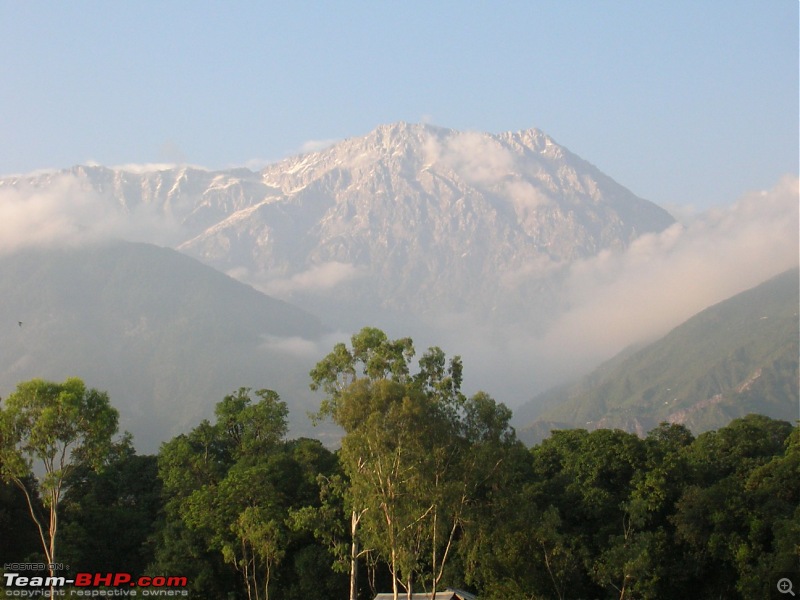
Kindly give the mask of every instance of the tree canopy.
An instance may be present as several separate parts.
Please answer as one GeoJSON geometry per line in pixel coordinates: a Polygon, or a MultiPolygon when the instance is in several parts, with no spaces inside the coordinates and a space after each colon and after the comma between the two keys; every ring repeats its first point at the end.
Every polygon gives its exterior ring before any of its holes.
{"type": "Polygon", "coordinates": [[[462,363],[434,346],[418,357],[411,339],[392,340],[379,329],[367,328],[337,346],[311,370],[311,386],[322,394],[316,419],[330,419],[342,429],[339,448],[333,452],[316,439],[287,439],[287,405],[273,390],[241,388],[218,401],[212,418],[163,443],[157,456],[137,455],[129,436],[115,440],[117,413],[106,394],[86,387],[80,380],[22,382],[0,407],[0,558],[7,563],[69,561],[70,570],[185,576],[189,597],[217,600],[337,599],[367,600],[391,588],[397,598],[455,587],[475,592],[482,600],[515,598],[742,599],[769,597],[780,573],[800,573],[800,435],[797,425],[753,414],[722,427],[696,436],[683,425],[663,423],[642,437],[619,430],[560,430],[530,449],[521,444],[509,424],[512,412],[485,392],[462,393],[462,363]]]}
{"type": "MultiPolygon", "coordinates": [[[[490,477],[494,465],[478,460],[475,450],[480,443],[504,443],[514,439],[509,426],[510,411],[483,393],[469,400],[461,393],[462,365],[459,356],[448,360],[440,348],[432,347],[423,354],[414,373],[410,362],[416,352],[410,339],[390,340],[383,331],[366,327],[352,337],[350,348],[340,343],[311,370],[312,388],[327,392],[317,418],[329,417],[345,431],[339,458],[350,483],[347,498],[353,523],[362,523],[360,528],[352,527],[353,558],[358,555],[357,546],[362,543],[389,566],[395,599],[401,585],[409,595],[417,584],[434,594],[446,569],[477,484],[490,477]]],[[[351,563],[351,590],[355,589],[357,564],[351,563]]]]}
{"type": "MultiPolygon", "coordinates": [[[[13,483],[24,493],[30,515],[36,526],[48,566],[56,564],[59,505],[70,475],[81,466],[97,470],[103,465],[111,451],[118,426],[118,411],[111,406],[107,393],[88,388],[79,378],[71,378],[61,383],[36,379],[18,384],[16,391],[7,398],[0,409],[0,475],[4,481],[13,483]],[[47,516],[41,515],[36,494],[40,495],[47,516]]],[[[54,575],[54,566],[49,572],[54,575]]]]}

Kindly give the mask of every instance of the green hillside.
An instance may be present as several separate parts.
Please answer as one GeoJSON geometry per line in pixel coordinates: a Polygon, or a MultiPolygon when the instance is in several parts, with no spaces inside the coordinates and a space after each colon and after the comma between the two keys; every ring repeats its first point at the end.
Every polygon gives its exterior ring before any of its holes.
{"type": "Polygon", "coordinates": [[[307,374],[314,357],[299,358],[270,348],[270,339],[317,339],[325,330],[315,317],[291,305],[269,297],[176,251],[145,244],[116,243],[57,250],[31,250],[0,258],[0,395],[5,396],[21,381],[36,377],[60,381],[69,376],[79,376],[91,386],[108,391],[122,418],[122,426],[133,431],[138,445],[151,447],[210,413],[215,403],[240,386],[277,389],[293,407],[292,417],[304,422],[309,400],[307,374]]]}
{"type": "Polygon", "coordinates": [[[758,413],[792,422],[798,418],[798,306],[800,302],[798,271],[792,270],[701,312],[652,345],[616,357],[576,384],[552,390],[532,402],[549,407],[523,429],[531,441],[541,438],[552,427],[617,428],[644,434],[662,421],[685,424],[696,432],[722,427],[733,419],[749,413],[758,413]]]}

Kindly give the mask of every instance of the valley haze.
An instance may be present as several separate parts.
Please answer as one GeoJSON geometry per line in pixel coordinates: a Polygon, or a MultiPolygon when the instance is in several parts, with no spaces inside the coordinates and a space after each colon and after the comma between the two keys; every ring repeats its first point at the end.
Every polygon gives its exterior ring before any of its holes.
{"type": "MultiPolygon", "coordinates": [[[[277,388],[296,413],[315,408],[302,376],[339,341],[366,325],[382,328],[392,337],[412,336],[419,354],[431,344],[464,358],[466,392],[483,389],[513,409],[551,386],[576,378],[628,346],[654,340],[694,314],[798,265],[798,178],[789,174],[766,190],[755,190],[729,205],[700,212],[667,210],[639,197],[539,129],[493,134],[398,122],[269,165],[259,171],[242,168],[214,171],[185,165],[85,166],[0,178],[0,263],[7,270],[34,251],[64,255],[119,240],[172,248],[274,298],[308,324],[291,331],[260,331],[255,349],[293,359],[291,383],[281,390],[280,369],[261,380],[253,369],[242,370],[247,381],[219,380],[224,394],[240,386],[277,388]]],[[[111,381],[102,382],[114,401],[120,402],[124,425],[138,436],[153,425],[128,396],[111,381]]],[[[160,429],[160,436],[172,435],[209,413],[220,397],[217,389],[189,414],[160,429]]],[[[14,324],[14,339],[35,327],[43,315],[20,315],[7,299],[0,302],[4,322],[14,324]]],[[[4,397],[28,372],[2,367],[4,397]]],[[[191,338],[192,346],[212,350],[224,335],[212,327],[207,339],[191,338]]],[[[62,342],[58,351],[73,354],[83,341],[62,342]]],[[[178,309],[163,324],[168,331],[181,317],[178,309]]],[[[88,299],[97,291],[88,287],[74,292],[88,299]]],[[[115,318],[111,304],[96,319],[115,318]]],[[[312,434],[296,417],[292,427],[312,434]]],[[[32,374],[55,379],[60,372],[32,374]]],[[[191,378],[189,371],[175,374],[177,379],[191,378]]],[[[23,360],[11,349],[8,360],[23,360]]],[[[170,351],[180,353],[179,337],[170,351]]],[[[40,329],[42,348],[48,333],[40,329]]]]}

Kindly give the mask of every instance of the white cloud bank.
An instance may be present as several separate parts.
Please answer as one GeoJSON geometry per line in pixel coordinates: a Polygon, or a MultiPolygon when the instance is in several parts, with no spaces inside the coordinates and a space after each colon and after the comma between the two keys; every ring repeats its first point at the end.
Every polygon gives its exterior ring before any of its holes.
{"type": "Polygon", "coordinates": [[[336,261],[330,261],[313,266],[306,270],[295,274],[287,278],[273,279],[263,283],[257,284],[257,287],[267,294],[282,298],[286,298],[297,292],[307,292],[318,293],[323,292],[345,282],[353,280],[362,274],[353,264],[336,261]]]}
{"type": "Polygon", "coordinates": [[[16,186],[7,185],[0,187],[0,254],[7,254],[26,247],[75,245],[112,239],[158,243],[168,245],[177,238],[179,226],[163,214],[156,214],[152,208],[143,205],[126,214],[110,200],[85,187],[79,178],[70,174],[57,175],[45,189],[23,184],[16,186]]]}
{"type": "Polygon", "coordinates": [[[799,179],[787,176],[769,191],[748,194],[733,205],[696,215],[657,234],[644,235],[623,251],[608,251],[564,267],[564,308],[541,335],[520,324],[500,331],[464,327],[461,334],[454,331],[447,344],[465,354],[465,374],[478,387],[484,387],[512,406],[523,403],[539,391],[584,374],[632,344],[645,343],[657,339],[702,310],[757,285],[786,270],[798,267],[800,247],[798,231],[799,179]],[[496,367],[503,364],[503,375],[496,367]]]}
{"type": "Polygon", "coordinates": [[[476,132],[463,132],[450,137],[442,143],[435,136],[428,136],[424,146],[426,163],[437,164],[453,171],[470,184],[490,186],[500,183],[514,169],[515,159],[512,153],[499,142],[487,134],[476,132]]]}
{"type": "Polygon", "coordinates": [[[290,355],[307,361],[309,365],[313,365],[327,354],[339,342],[347,343],[352,334],[339,331],[323,335],[319,340],[310,340],[297,336],[284,337],[276,336],[263,336],[260,348],[277,354],[290,355]]]}
{"type": "Polygon", "coordinates": [[[590,347],[604,346],[621,349],[624,345],[661,335],[706,307],[757,285],[772,276],[798,265],[798,178],[785,177],[773,190],[748,195],[730,207],[714,209],[682,224],[676,224],[659,234],[648,234],[638,239],[623,253],[604,252],[597,256],[573,264],[570,268],[568,287],[571,309],[563,315],[549,332],[548,339],[572,339],[590,347]]]}

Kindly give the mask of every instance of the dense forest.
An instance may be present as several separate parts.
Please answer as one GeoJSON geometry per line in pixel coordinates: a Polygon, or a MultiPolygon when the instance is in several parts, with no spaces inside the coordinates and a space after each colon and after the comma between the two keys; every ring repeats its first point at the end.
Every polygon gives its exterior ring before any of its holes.
{"type": "Polygon", "coordinates": [[[106,395],[73,378],[61,384],[37,380],[21,383],[0,409],[0,556],[7,572],[12,563],[61,564],[64,572],[124,572],[138,575],[187,577],[189,597],[225,600],[367,599],[383,591],[432,593],[450,586],[470,590],[483,599],[670,598],[767,598],[781,573],[800,572],[800,428],[789,423],[753,414],[696,437],[686,427],[663,423],[642,438],[619,430],[561,430],[532,448],[524,447],[510,426],[511,411],[483,391],[467,398],[461,391],[462,362],[432,347],[417,360],[411,339],[390,340],[381,330],[365,328],[346,344],[339,344],[311,370],[311,385],[322,399],[315,420],[335,422],[343,434],[335,452],[313,439],[287,439],[287,406],[273,390],[240,388],[217,403],[214,418],[162,444],[157,456],[137,454],[129,435],[117,436],[117,414],[106,395]]]}

